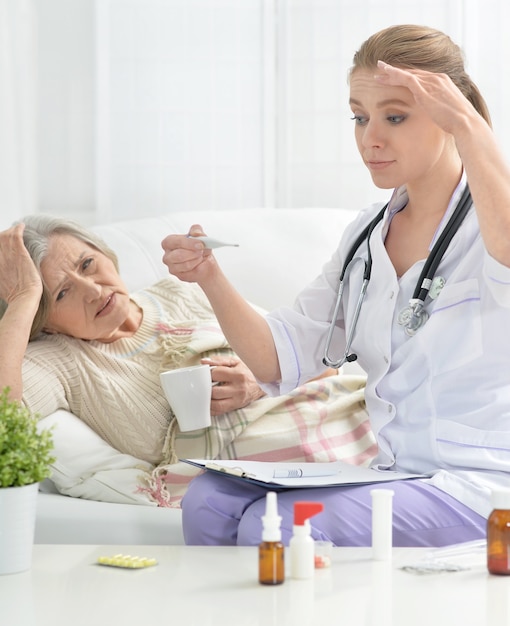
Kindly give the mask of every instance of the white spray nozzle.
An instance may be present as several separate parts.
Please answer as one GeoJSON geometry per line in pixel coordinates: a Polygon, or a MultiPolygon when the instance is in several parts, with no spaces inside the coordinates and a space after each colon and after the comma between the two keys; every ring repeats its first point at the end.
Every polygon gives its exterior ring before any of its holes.
{"type": "Polygon", "coordinates": [[[281,540],[281,529],[280,531],[281,518],[278,514],[277,507],[277,494],[274,492],[268,492],[266,496],[266,509],[265,514],[262,518],[263,530],[262,537],[263,541],[268,541],[273,542],[281,540]]]}

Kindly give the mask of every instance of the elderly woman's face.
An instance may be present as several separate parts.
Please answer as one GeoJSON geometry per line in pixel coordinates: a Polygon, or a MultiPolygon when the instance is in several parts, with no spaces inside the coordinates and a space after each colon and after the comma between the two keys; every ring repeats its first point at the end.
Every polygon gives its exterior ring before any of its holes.
{"type": "Polygon", "coordinates": [[[41,265],[41,273],[50,293],[50,312],[45,331],[51,333],[60,333],[83,339],[110,342],[116,340],[129,315],[130,309],[129,294],[112,261],[106,256],[82,241],[71,236],[58,234],[50,238],[48,254],[41,265]]]}

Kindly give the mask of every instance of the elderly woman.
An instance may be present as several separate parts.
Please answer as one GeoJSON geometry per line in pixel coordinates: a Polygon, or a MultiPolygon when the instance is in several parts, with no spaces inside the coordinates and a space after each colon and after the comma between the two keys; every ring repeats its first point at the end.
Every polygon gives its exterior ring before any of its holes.
{"type": "Polygon", "coordinates": [[[243,406],[263,395],[249,371],[232,354],[222,336],[206,331],[198,337],[188,327],[199,320],[204,324],[215,317],[198,290],[183,290],[176,280],[164,281],[135,296],[129,294],[118,272],[116,255],[100,239],[77,225],[41,215],[28,217],[21,223],[1,234],[0,295],[7,305],[0,324],[2,359],[0,370],[0,387],[10,387],[12,397],[20,399],[31,409],[45,415],[59,408],[65,408],[77,414],[115,447],[151,462],[161,461],[161,446],[168,427],[168,406],[159,386],[158,372],[188,363],[191,356],[184,353],[194,344],[199,344],[200,352],[226,356],[213,362],[225,366],[214,369],[213,376],[225,384],[215,389],[212,410],[217,414],[243,406]],[[132,417],[123,429],[116,418],[120,408],[121,415],[132,417]]]}
{"type": "MultiPolygon", "coordinates": [[[[79,417],[114,448],[155,465],[175,464],[179,457],[222,458],[295,449],[285,455],[287,460],[330,460],[339,454],[334,445],[325,441],[323,459],[301,450],[300,433],[290,418],[293,409],[309,405],[310,388],[274,399],[265,397],[250,372],[231,350],[201,289],[170,276],[138,293],[129,294],[119,274],[116,256],[98,237],[76,224],[43,215],[29,217],[0,234],[0,297],[3,301],[3,315],[0,320],[0,389],[9,387],[11,397],[22,400],[26,406],[43,417],[59,409],[67,409],[79,417]],[[214,419],[211,428],[193,435],[180,433],[159,381],[160,371],[195,364],[202,360],[218,366],[212,370],[212,378],[222,384],[213,387],[211,410],[214,419]]],[[[327,406],[330,393],[335,415],[325,413],[333,431],[324,430],[324,438],[342,433],[347,425],[335,422],[339,396],[344,398],[341,409],[356,425],[366,419],[362,404],[363,381],[356,380],[346,394],[343,381],[330,382],[316,389],[327,406]]],[[[316,411],[309,411],[307,426],[317,425],[317,432],[326,426],[316,411]]],[[[368,435],[362,452],[372,454],[372,441],[368,435]]]]}

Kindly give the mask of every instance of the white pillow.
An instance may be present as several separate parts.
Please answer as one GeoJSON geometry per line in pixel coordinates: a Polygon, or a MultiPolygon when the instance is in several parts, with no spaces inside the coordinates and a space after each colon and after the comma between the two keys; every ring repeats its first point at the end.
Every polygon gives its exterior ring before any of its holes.
{"type": "MultiPolygon", "coordinates": [[[[145,470],[150,472],[153,466],[146,462],[115,450],[75,415],[65,410],[60,410],[39,421],[38,429],[53,428],[54,454],[56,460],[52,467],[51,479],[59,493],[75,497],[106,502],[140,504],[156,506],[155,502],[144,492],[138,493],[136,488],[143,485],[139,477],[145,470]]],[[[46,485],[42,490],[48,490],[46,485]]]]}

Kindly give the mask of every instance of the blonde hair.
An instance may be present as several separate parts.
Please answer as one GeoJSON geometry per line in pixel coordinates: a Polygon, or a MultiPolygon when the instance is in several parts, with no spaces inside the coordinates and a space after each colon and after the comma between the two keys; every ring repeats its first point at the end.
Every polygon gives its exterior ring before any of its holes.
{"type": "Polygon", "coordinates": [[[379,60],[403,69],[419,69],[448,75],[461,92],[490,126],[491,120],[488,107],[478,88],[465,71],[463,51],[447,35],[440,31],[425,26],[413,25],[396,25],[377,32],[366,40],[355,54],[349,76],[359,69],[375,71],[379,60]]]}
{"type": "MultiPolygon", "coordinates": [[[[69,235],[89,245],[103,254],[113,262],[116,269],[119,270],[117,256],[100,237],[76,223],[71,221],[42,214],[30,215],[20,220],[25,226],[23,237],[25,245],[41,277],[41,264],[48,253],[49,241],[52,236],[59,234],[69,235]]],[[[38,336],[46,325],[50,309],[50,294],[43,280],[43,291],[37,312],[33,321],[30,336],[30,341],[38,336]]],[[[0,299],[0,319],[3,315],[7,307],[7,303],[0,299]]]]}

